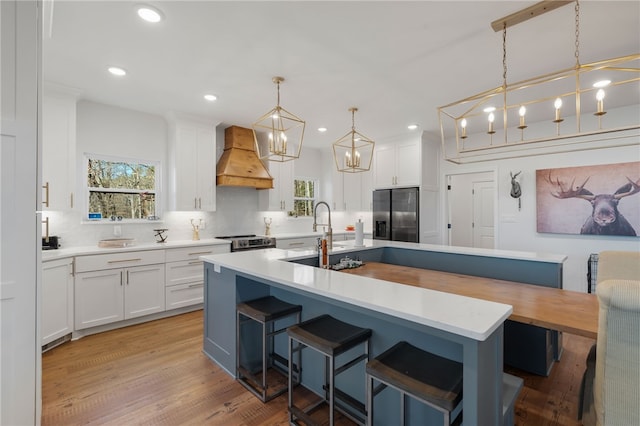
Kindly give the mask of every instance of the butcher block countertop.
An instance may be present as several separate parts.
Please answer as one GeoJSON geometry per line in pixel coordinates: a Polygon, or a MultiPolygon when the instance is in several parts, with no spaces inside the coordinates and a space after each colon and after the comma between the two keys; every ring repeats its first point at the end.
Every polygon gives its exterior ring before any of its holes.
{"type": "Polygon", "coordinates": [[[374,262],[369,262],[359,268],[341,270],[346,273],[429,289],[510,305],[514,308],[510,320],[596,339],[598,324],[598,303],[596,295],[514,282],[396,265],[374,262]]]}

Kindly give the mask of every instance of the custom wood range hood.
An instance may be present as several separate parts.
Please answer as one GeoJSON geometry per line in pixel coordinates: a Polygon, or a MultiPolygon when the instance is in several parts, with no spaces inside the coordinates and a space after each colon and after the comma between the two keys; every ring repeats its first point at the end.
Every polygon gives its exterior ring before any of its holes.
{"type": "Polygon", "coordinates": [[[253,130],[236,126],[231,126],[225,129],[225,142],[224,151],[220,159],[217,164],[217,169],[216,184],[220,186],[234,186],[253,187],[257,189],[269,189],[273,188],[273,179],[256,153],[253,130]]]}

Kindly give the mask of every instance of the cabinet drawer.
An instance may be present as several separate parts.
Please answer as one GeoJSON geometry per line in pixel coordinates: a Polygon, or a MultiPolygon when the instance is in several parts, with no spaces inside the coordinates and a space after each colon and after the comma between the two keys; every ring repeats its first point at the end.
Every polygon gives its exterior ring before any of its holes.
{"type": "Polygon", "coordinates": [[[148,251],[136,251],[107,254],[80,256],[76,257],[76,272],[82,272],[109,269],[165,263],[165,254],[164,250],[150,250],[148,251]]]}
{"type": "Polygon", "coordinates": [[[166,262],[186,261],[191,260],[197,260],[201,256],[216,254],[221,253],[226,253],[230,251],[230,244],[221,244],[223,245],[199,246],[182,248],[168,249],[166,251],[166,262]]]}
{"type": "Polygon", "coordinates": [[[203,290],[204,284],[201,282],[197,283],[185,284],[166,287],[165,291],[166,305],[166,310],[169,310],[192,305],[203,303],[203,290]]]}
{"type": "Polygon", "coordinates": [[[195,260],[187,260],[189,261],[173,262],[167,263],[165,266],[166,286],[171,286],[181,284],[199,282],[203,282],[204,278],[204,272],[203,261],[195,260]]]}
{"type": "Polygon", "coordinates": [[[304,238],[282,239],[276,239],[276,244],[277,248],[284,249],[309,248],[315,248],[317,245],[317,237],[302,237],[304,238]]]}

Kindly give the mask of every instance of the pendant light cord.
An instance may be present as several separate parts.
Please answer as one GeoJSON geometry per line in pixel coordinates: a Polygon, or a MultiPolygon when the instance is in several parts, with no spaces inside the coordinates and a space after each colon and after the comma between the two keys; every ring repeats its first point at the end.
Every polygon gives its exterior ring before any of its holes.
{"type": "Polygon", "coordinates": [[[580,25],[580,17],[579,13],[580,11],[580,7],[579,0],[576,0],[575,7],[575,52],[576,64],[576,68],[580,68],[579,51],[579,45],[580,25]]]}

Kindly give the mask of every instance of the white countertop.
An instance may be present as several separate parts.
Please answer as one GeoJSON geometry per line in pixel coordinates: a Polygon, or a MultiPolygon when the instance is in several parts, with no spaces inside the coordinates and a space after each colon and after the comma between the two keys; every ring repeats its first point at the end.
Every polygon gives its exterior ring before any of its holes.
{"type": "Polygon", "coordinates": [[[195,241],[191,240],[168,241],[164,243],[142,243],[127,247],[117,248],[104,248],[98,247],[97,242],[95,246],[81,246],[42,251],[42,261],[54,260],[77,256],[136,251],[143,250],[152,250],[191,247],[210,245],[230,245],[230,240],[214,239],[203,239],[195,241]]]}
{"type": "MultiPolygon", "coordinates": [[[[268,249],[204,256],[200,258],[206,262],[311,293],[363,307],[476,340],[483,341],[505,321],[512,312],[512,306],[457,295],[322,269],[285,261],[317,255],[315,250],[300,249],[292,250],[268,249]]],[[[567,256],[525,252],[430,245],[365,239],[364,246],[356,247],[354,241],[342,241],[334,244],[333,254],[337,254],[377,247],[392,247],[419,250],[557,263],[563,263],[567,256]]]]}

